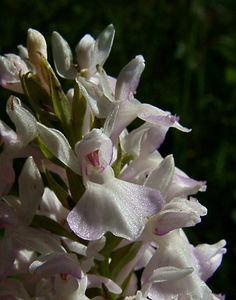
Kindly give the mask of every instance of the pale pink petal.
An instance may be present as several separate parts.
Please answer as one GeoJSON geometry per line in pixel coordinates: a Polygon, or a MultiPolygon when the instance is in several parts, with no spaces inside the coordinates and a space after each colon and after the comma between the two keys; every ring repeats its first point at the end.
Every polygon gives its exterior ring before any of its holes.
{"type": "Polygon", "coordinates": [[[82,272],[76,255],[74,254],[62,253],[51,253],[40,257],[31,264],[29,268],[32,273],[39,279],[43,277],[49,277],[53,276],[57,274],[70,274],[74,277],[80,279],[82,278],[82,272]]]}
{"type": "Polygon", "coordinates": [[[199,299],[203,300],[207,299],[211,299],[212,293],[211,291],[199,276],[197,268],[197,260],[194,255],[193,252],[194,247],[189,243],[183,231],[181,230],[174,230],[163,236],[159,236],[156,240],[158,247],[155,253],[145,269],[142,276],[142,284],[151,283],[151,276],[157,272],[158,272],[158,268],[167,267],[175,268],[184,270],[190,268],[192,268],[192,272],[182,278],[173,279],[166,277],[164,282],[155,282],[155,278],[151,286],[148,295],[151,299],[182,299],[199,299]],[[189,298],[185,298],[187,294],[189,298]]]}
{"type": "Polygon", "coordinates": [[[119,294],[123,291],[122,290],[115,282],[108,278],[103,276],[89,274],[87,275],[88,281],[88,288],[89,288],[101,287],[103,283],[106,287],[111,293],[117,294],[119,294]]]}
{"type": "Polygon", "coordinates": [[[26,161],[19,177],[19,188],[20,204],[19,209],[17,212],[18,216],[20,216],[22,221],[26,224],[30,224],[38,208],[44,191],[44,187],[40,173],[35,164],[32,157],[29,157],[26,161]]]}
{"type": "Polygon", "coordinates": [[[201,278],[205,281],[212,276],[221,263],[223,254],[225,254],[227,250],[223,247],[227,244],[225,240],[222,240],[217,243],[211,245],[207,244],[201,244],[196,247],[195,246],[194,253],[195,255],[198,260],[199,264],[199,273],[201,278]]]}
{"type": "Polygon", "coordinates": [[[57,73],[62,77],[69,79],[73,79],[77,76],[77,71],[73,63],[73,57],[71,49],[68,43],[67,42],[58,32],[54,31],[52,35],[52,49],[54,62],[57,73]]]}
{"type": "Polygon", "coordinates": [[[20,76],[21,75],[25,74],[28,70],[28,68],[25,63],[19,56],[12,54],[7,54],[4,56],[0,56],[0,85],[1,85],[5,88],[19,93],[23,93],[23,90],[21,85],[20,76]]]}
{"type": "Polygon", "coordinates": [[[149,175],[146,180],[144,184],[149,187],[157,189],[162,193],[163,197],[166,197],[167,194],[170,186],[172,182],[175,168],[173,156],[172,155],[168,155],[165,159],[163,159],[160,163],[149,175]]]}
{"type": "Polygon", "coordinates": [[[73,170],[74,172],[78,173],[79,171],[77,164],[77,159],[67,139],[66,138],[60,131],[53,128],[49,128],[38,122],[37,124],[37,128],[39,135],[42,140],[46,145],[51,152],[62,162],[67,166],[73,170]]]}
{"type": "Polygon", "coordinates": [[[38,31],[30,28],[27,33],[27,45],[28,53],[30,61],[33,65],[37,67],[39,64],[41,59],[40,55],[47,59],[47,46],[46,41],[43,35],[38,31]]]}
{"type": "Polygon", "coordinates": [[[206,182],[202,181],[198,181],[191,178],[183,172],[177,168],[176,168],[172,183],[168,192],[167,197],[167,201],[175,197],[183,196],[187,196],[195,194],[199,191],[205,191],[206,189],[206,182]]]}
{"type": "Polygon", "coordinates": [[[40,203],[40,213],[60,223],[61,222],[65,220],[67,216],[69,211],[65,208],[63,207],[61,203],[58,199],[53,191],[46,187],[43,194],[42,199],[40,203]]]}
{"type": "Polygon", "coordinates": [[[74,209],[68,215],[67,220],[71,229],[79,236],[87,240],[95,240],[100,238],[108,231],[112,232],[113,234],[130,240],[134,240],[138,238],[148,220],[147,217],[153,215],[163,207],[163,200],[159,192],[159,191],[146,187],[133,184],[114,178],[110,169],[106,169],[101,178],[104,182],[97,183],[89,181],[86,184],[86,191],[74,209]]]}
{"type": "Polygon", "coordinates": [[[174,198],[172,201],[168,202],[158,214],[151,222],[151,226],[154,233],[158,235],[162,235],[167,233],[172,230],[187,227],[194,226],[201,221],[201,216],[207,215],[207,209],[203,206],[195,199],[191,198],[190,200],[182,198],[174,198]]]}
{"type": "Polygon", "coordinates": [[[112,104],[111,99],[107,98],[107,97],[104,93],[102,86],[100,84],[92,82],[87,80],[84,77],[80,76],[76,79],[82,93],[90,107],[90,108],[95,116],[99,118],[106,118],[112,104]]]}
{"type": "Polygon", "coordinates": [[[12,121],[15,125],[18,138],[22,145],[26,145],[34,139],[38,135],[37,130],[36,122],[37,122],[35,118],[27,109],[23,107],[20,100],[16,97],[12,96],[8,99],[7,106],[7,112],[12,121]]]}
{"type": "Polygon", "coordinates": [[[95,42],[94,49],[94,54],[92,60],[92,62],[89,68],[89,71],[91,75],[95,73],[96,71],[96,66],[98,65],[102,68],[104,64],[108,57],[110,53],[115,33],[114,25],[110,24],[101,32],[95,42]]]}
{"type": "Polygon", "coordinates": [[[90,69],[89,68],[92,63],[92,61],[94,53],[94,47],[95,41],[93,37],[89,34],[86,34],[80,41],[76,47],[76,51],[78,66],[80,70],[86,69],[90,69]]]}
{"type": "Polygon", "coordinates": [[[142,55],[138,55],[127,64],[121,71],[117,79],[115,93],[115,98],[118,100],[127,100],[132,99],[137,87],[138,86],[141,75],[145,67],[145,64],[144,59],[142,55]]]}

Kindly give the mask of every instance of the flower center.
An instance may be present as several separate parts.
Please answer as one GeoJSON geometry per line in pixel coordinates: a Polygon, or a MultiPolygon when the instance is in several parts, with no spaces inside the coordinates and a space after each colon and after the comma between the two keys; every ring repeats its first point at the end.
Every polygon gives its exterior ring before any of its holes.
{"type": "Polygon", "coordinates": [[[60,277],[62,281],[66,282],[68,277],[68,274],[66,273],[60,273],[60,277]]]}
{"type": "Polygon", "coordinates": [[[95,149],[95,151],[88,154],[87,157],[89,161],[92,165],[93,166],[96,168],[100,168],[99,154],[97,149],[96,151],[95,149]]]}

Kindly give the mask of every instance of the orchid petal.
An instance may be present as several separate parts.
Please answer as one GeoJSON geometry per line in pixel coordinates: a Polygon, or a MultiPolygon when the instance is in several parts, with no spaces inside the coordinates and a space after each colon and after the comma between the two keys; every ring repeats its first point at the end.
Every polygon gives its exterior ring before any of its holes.
{"type": "Polygon", "coordinates": [[[201,278],[205,281],[212,276],[221,263],[222,257],[226,252],[226,249],[223,247],[226,245],[226,241],[224,240],[219,241],[219,242],[212,245],[206,244],[201,244],[196,247],[195,246],[194,253],[198,259],[199,265],[199,271],[201,278]]]}
{"type": "Polygon", "coordinates": [[[19,55],[22,60],[26,62],[27,65],[27,62],[29,59],[28,49],[24,46],[22,45],[18,45],[17,48],[19,52],[19,55]]]}
{"type": "Polygon", "coordinates": [[[99,150],[99,159],[100,167],[104,168],[106,167],[111,163],[113,151],[113,146],[111,141],[105,134],[104,135],[100,129],[93,129],[93,130],[86,135],[85,135],[84,139],[78,142],[75,146],[75,149],[78,159],[79,157],[80,169],[82,169],[82,163],[84,159],[85,159],[87,155],[97,150],[99,150]]]}
{"type": "Polygon", "coordinates": [[[40,173],[35,164],[32,157],[29,157],[26,161],[19,177],[19,186],[20,204],[19,209],[16,213],[23,219],[26,224],[30,224],[33,218],[35,213],[38,208],[43,194],[44,188],[42,180],[40,173]]]}
{"type": "Polygon", "coordinates": [[[168,127],[174,127],[184,132],[190,132],[191,130],[186,128],[186,127],[181,126],[178,122],[179,118],[176,116],[171,115],[170,112],[162,110],[149,104],[142,104],[142,106],[138,115],[139,118],[145,121],[156,125],[168,127]]]}
{"type": "Polygon", "coordinates": [[[154,270],[152,275],[149,278],[148,282],[163,282],[171,280],[176,280],[184,277],[188,275],[194,271],[194,269],[190,267],[191,268],[179,268],[171,266],[167,266],[165,267],[161,267],[154,270]]]}
{"type": "Polygon", "coordinates": [[[94,39],[90,34],[86,34],[80,41],[76,47],[77,60],[78,64],[80,70],[86,69],[90,69],[89,68],[92,62],[94,51],[95,40],[94,39]]]}
{"type": "Polygon", "coordinates": [[[140,291],[138,290],[135,296],[126,296],[124,300],[148,300],[148,298],[146,298],[144,294],[140,291]]]}
{"type": "Polygon", "coordinates": [[[183,231],[181,230],[174,230],[163,236],[160,236],[155,240],[158,246],[158,249],[149,262],[143,273],[142,278],[143,284],[147,283],[156,269],[168,266],[181,269],[188,269],[189,273],[192,267],[193,271],[187,275],[174,280],[169,280],[162,282],[155,282],[155,278],[150,288],[148,295],[151,299],[158,299],[163,297],[170,298],[184,298],[187,294],[190,299],[199,299],[203,300],[207,299],[211,299],[212,292],[200,277],[197,271],[197,260],[193,254],[193,246],[188,241],[183,231]]]}
{"type": "Polygon", "coordinates": [[[155,234],[162,235],[167,233],[172,230],[179,228],[194,226],[201,221],[201,216],[207,215],[207,209],[203,206],[195,199],[191,198],[190,200],[187,199],[175,198],[165,205],[161,211],[157,216],[151,223],[151,225],[155,234]]]}
{"type": "Polygon", "coordinates": [[[67,42],[58,32],[54,31],[52,35],[52,48],[55,67],[57,71],[58,74],[62,77],[70,79],[74,79],[77,75],[77,71],[73,64],[73,57],[71,49],[68,43],[67,42]]]}
{"type": "Polygon", "coordinates": [[[154,151],[152,154],[148,155],[139,156],[129,163],[129,165],[121,171],[120,177],[122,180],[126,180],[132,182],[136,182],[136,181],[143,185],[146,179],[148,174],[152,172],[161,162],[163,159],[159,153],[160,152],[154,151]]]}
{"type": "Polygon", "coordinates": [[[41,59],[40,56],[41,54],[46,60],[47,58],[47,46],[46,41],[43,35],[38,31],[30,28],[29,30],[28,28],[27,39],[27,46],[29,58],[30,62],[35,66],[38,67],[39,64],[41,59]]]}
{"type": "Polygon", "coordinates": [[[27,73],[28,69],[25,63],[19,56],[13,54],[9,54],[4,56],[0,56],[0,85],[1,85],[5,88],[19,93],[23,93],[23,90],[21,84],[20,77],[19,77],[22,72],[22,74],[27,73]]]}
{"type": "MultiPolygon", "coordinates": [[[[140,109],[141,105],[142,104],[137,101],[117,101],[119,108],[114,108],[119,110],[115,113],[115,119],[112,123],[113,125],[113,129],[110,135],[110,139],[115,143],[121,133],[137,116],[140,109]]],[[[106,120],[105,125],[106,127],[106,124],[111,122],[109,118],[114,118],[114,114],[111,114],[106,120]]]]}
{"type": "Polygon", "coordinates": [[[61,241],[59,236],[54,235],[50,232],[44,231],[30,227],[22,226],[20,226],[16,228],[11,233],[12,237],[19,245],[25,249],[36,251],[42,254],[52,253],[55,252],[59,252],[64,253],[65,251],[61,245],[61,241]]]}
{"type": "Polygon", "coordinates": [[[18,137],[19,141],[21,141],[22,145],[26,145],[30,142],[38,135],[37,130],[36,122],[37,122],[34,116],[26,109],[21,105],[21,102],[17,97],[11,96],[8,101],[7,106],[7,112],[13,123],[15,124],[18,137]]]}
{"type": "Polygon", "coordinates": [[[145,182],[145,186],[148,186],[152,188],[158,189],[162,193],[163,197],[166,197],[169,188],[173,178],[175,168],[173,156],[169,155],[164,159],[162,161],[158,166],[157,168],[156,168],[150,173],[145,182]]]}
{"type": "Polygon", "coordinates": [[[42,214],[47,216],[52,219],[60,223],[61,222],[65,220],[68,213],[68,210],[64,207],[63,207],[61,203],[58,199],[53,191],[46,187],[43,194],[42,199],[40,203],[40,210],[42,214]]]}
{"type": "Polygon", "coordinates": [[[110,279],[103,276],[94,275],[90,274],[87,275],[88,281],[88,288],[101,287],[102,284],[104,284],[108,290],[112,293],[116,294],[120,294],[122,291],[122,290],[115,282],[110,279]]]}
{"type": "Polygon", "coordinates": [[[110,24],[101,32],[95,42],[94,49],[94,55],[92,61],[92,62],[89,68],[90,74],[94,74],[96,71],[96,66],[98,65],[102,68],[104,64],[108,57],[110,53],[115,33],[114,25],[110,24]]]}
{"type": "Polygon", "coordinates": [[[145,67],[144,59],[142,55],[138,55],[127,64],[121,71],[117,79],[116,87],[115,92],[115,98],[118,100],[128,100],[133,97],[133,95],[136,91],[141,75],[145,67]]]}
{"type": "Polygon", "coordinates": [[[52,153],[54,155],[62,162],[76,173],[80,173],[79,172],[77,165],[77,159],[69,143],[64,135],[59,131],[53,128],[49,128],[40,123],[37,123],[37,127],[39,135],[42,140],[46,145],[48,148],[52,153]]]}
{"type": "Polygon", "coordinates": [[[206,189],[206,182],[202,181],[198,181],[191,178],[186,174],[179,169],[175,167],[175,172],[173,178],[172,183],[168,192],[167,197],[167,201],[168,201],[173,198],[181,196],[187,196],[195,194],[199,191],[205,191],[206,189]]]}
{"type": "Polygon", "coordinates": [[[76,80],[78,84],[83,95],[87,101],[94,115],[99,118],[106,118],[108,113],[110,110],[111,100],[105,96],[101,86],[93,82],[89,81],[88,81],[83,77],[79,76],[76,80]]]}
{"type": "Polygon", "coordinates": [[[148,220],[147,217],[151,216],[161,209],[163,201],[159,191],[146,187],[133,184],[115,178],[108,167],[103,173],[102,184],[95,183],[90,181],[86,182],[86,191],[74,209],[68,215],[67,220],[71,229],[79,236],[87,240],[95,240],[100,238],[108,231],[112,232],[114,235],[126,238],[130,240],[134,240],[138,238],[148,220]]]}
{"type": "Polygon", "coordinates": [[[82,272],[79,263],[75,254],[61,253],[51,253],[40,257],[31,264],[29,268],[32,273],[38,278],[46,277],[50,277],[55,275],[58,274],[70,274],[74,277],[80,279],[82,276],[82,272]]]}

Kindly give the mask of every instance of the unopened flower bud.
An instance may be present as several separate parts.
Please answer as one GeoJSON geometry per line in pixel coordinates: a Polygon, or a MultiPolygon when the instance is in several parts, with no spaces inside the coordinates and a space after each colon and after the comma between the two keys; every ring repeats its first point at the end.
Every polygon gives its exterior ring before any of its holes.
{"type": "Polygon", "coordinates": [[[28,31],[27,40],[27,47],[29,55],[29,59],[31,63],[35,66],[37,66],[40,62],[41,58],[40,57],[41,55],[47,59],[47,46],[46,41],[43,35],[38,31],[33,29],[29,29],[28,31]]]}

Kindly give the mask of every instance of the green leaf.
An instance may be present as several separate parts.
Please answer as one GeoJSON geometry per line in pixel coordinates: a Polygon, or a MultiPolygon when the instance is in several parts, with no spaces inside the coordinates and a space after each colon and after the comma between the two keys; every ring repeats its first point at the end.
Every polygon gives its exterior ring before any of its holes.
{"type": "Polygon", "coordinates": [[[112,165],[112,167],[114,171],[115,177],[117,177],[118,179],[121,170],[122,162],[122,151],[120,143],[118,143],[118,147],[117,158],[112,165]]]}
{"type": "Polygon", "coordinates": [[[121,241],[121,238],[113,235],[112,233],[108,232],[107,232],[105,236],[106,238],[106,243],[104,247],[100,252],[100,253],[105,259],[99,262],[99,270],[101,275],[108,277],[110,277],[110,257],[112,256],[112,252],[114,249],[114,248],[118,246],[121,241]]]}
{"type": "Polygon", "coordinates": [[[46,166],[44,169],[44,172],[48,181],[50,187],[54,192],[61,203],[65,208],[70,209],[71,209],[68,203],[69,196],[68,193],[62,185],[62,184],[58,182],[50,171],[46,169],[46,166]]]}
{"type": "Polygon", "coordinates": [[[21,81],[24,92],[26,95],[28,99],[29,103],[31,107],[34,111],[39,119],[43,122],[47,124],[47,114],[49,114],[49,108],[52,107],[52,103],[51,98],[47,91],[46,91],[37,75],[30,72],[28,72],[21,77],[21,81]]]}
{"type": "Polygon", "coordinates": [[[74,92],[74,94],[72,102],[72,125],[74,136],[76,141],[78,141],[82,139],[82,129],[85,115],[87,106],[87,102],[81,90],[77,81],[75,81],[74,92]]]}
{"type": "Polygon", "coordinates": [[[46,158],[51,161],[61,166],[63,166],[63,165],[51,152],[39,136],[38,136],[36,140],[37,140],[38,146],[39,144],[40,149],[44,155],[45,157],[46,158]]]}
{"type": "Polygon", "coordinates": [[[128,164],[132,159],[133,161],[133,155],[126,153],[124,153],[122,157],[121,166],[121,170],[123,168],[125,164],[128,164]]]}
{"type": "MultiPolygon", "coordinates": [[[[135,258],[142,245],[142,242],[137,242],[135,243],[127,246],[120,249],[114,254],[111,265],[111,270],[112,268],[111,274],[111,278],[114,279],[118,276],[119,272],[129,263],[135,258]]],[[[129,273],[124,276],[123,281],[124,282],[129,275],[129,273]]]]}
{"type": "Polygon", "coordinates": [[[32,222],[31,221],[31,226],[35,228],[42,228],[47,230],[51,232],[60,236],[63,236],[73,240],[78,241],[78,238],[72,233],[66,230],[62,225],[51,219],[45,216],[39,215],[35,215],[32,222]]]}
{"type": "Polygon", "coordinates": [[[69,102],[63,90],[59,81],[48,62],[45,58],[42,58],[41,63],[41,67],[42,73],[45,79],[48,83],[50,90],[52,103],[54,111],[60,122],[61,128],[62,128],[70,143],[74,142],[74,138],[72,132],[71,119],[71,115],[69,102]]]}
{"type": "Polygon", "coordinates": [[[73,172],[71,169],[67,168],[66,167],[67,179],[68,177],[69,186],[72,197],[72,198],[76,203],[79,201],[83,194],[85,190],[85,188],[83,184],[83,181],[82,176],[79,175],[73,172]]]}

